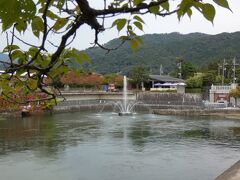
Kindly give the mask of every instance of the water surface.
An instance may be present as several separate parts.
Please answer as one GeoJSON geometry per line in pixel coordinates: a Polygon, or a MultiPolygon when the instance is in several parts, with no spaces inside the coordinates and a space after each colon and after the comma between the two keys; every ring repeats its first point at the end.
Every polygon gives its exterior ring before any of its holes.
{"type": "Polygon", "coordinates": [[[67,180],[155,180],[204,180],[213,179],[223,171],[235,162],[240,159],[240,120],[228,120],[219,118],[162,116],[147,114],[137,114],[133,116],[125,117],[120,117],[115,114],[106,112],[101,114],[91,113],[77,113],[59,114],[50,116],[0,120],[0,169],[1,179],[6,180],[67,180]]]}

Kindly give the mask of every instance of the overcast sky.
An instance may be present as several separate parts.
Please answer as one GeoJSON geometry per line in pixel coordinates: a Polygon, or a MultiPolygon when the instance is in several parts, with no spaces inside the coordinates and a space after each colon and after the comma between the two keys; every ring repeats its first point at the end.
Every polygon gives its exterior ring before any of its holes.
{"type": "MultiPolygon", "coordinates": [[[[235,32],[240,30],[240,0],[229,0],[230,6],[233,12],[223,8],[216,6],[216,16],[214,21],[214,25],[208,21],[199,13],[195,11],[192,16],[191,20],[186,16],[179,22],[175,14],[170,16],[164,17],[165,18],[160,17],[154,18],[156,17],[152,15],[148,15],[143,18],[146,23],[144,27],[144,34],[161,33],[165,33],[178,32],[185,34],[193,32],[200,32],[210,34],[216,34],[224,32],[235,32]]],[[[83,26],[78,32],[76,38],[71,46],[81,50],[90,47],[94,39],[94,32],[87,26],[83,26]]],[[[101,35],[99,39],[101,43],[105,43],[112,39],[118,37],[118,33],[115,29],[110,31],[106,31],[101,35]]],[[[6,44],[5,33],[0,34],[0,51],[6,44]]],[[[28,35],[25,40],[35,43],[38,41],[32,36],[28,35]]],[[[56,42],[61,38],[58,37],[53,37],[53,41],[56,42]]],[[[55,49],[49,46],[51,52],[55,49]]],[[[107,24],[107,26],[110,26],[112,21],[107,24]]],[[[140,31],[139,35],[143,34],[140,31]]]]}

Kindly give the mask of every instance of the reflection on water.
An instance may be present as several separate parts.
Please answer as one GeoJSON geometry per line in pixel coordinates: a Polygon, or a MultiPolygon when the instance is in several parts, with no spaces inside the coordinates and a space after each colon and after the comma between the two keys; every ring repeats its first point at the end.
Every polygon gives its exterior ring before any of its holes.
{"type": "Polygon", "coordinates": [[[207,118],[164,116],[158,116],[146,114],[138,114],[124,118],[112,113],[93,114],[95,113],[69,113],[50,116],[0,120],[0,167],[1,179],[7,180],[14,179],[85,179],[89,180],[100,179],[129,179],[133,180],[148,179],[212,179],[240,158],[240,121],[236,120],[215,119],[207,118]],[[22,173],[27,169],[29,173],[22,173]]]}

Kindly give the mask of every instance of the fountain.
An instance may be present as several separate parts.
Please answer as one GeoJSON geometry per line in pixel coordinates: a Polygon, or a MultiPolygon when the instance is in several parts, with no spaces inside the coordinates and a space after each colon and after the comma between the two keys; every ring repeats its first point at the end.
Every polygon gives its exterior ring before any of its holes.
{"type": "Polygon", "coordinates": [[[116,101],[118,102],[114,101],[108,102],[103,105],[103,107],[100,112],[102,112],[106,104],[107,105],[111,105],[115,106],[113,107],[113,111],[118,113],[119,116],[129,116],[133,114],[134,109],[135,105],[140,104],[141,104],[141,102],[133,101],[128,101],[128,97],[127,82],[127,78],[128,77],[124,76],[123,83],[123,91],[122,100],[120,101],[116,101]]]}
{"type": "Polygon", "coordinates": [[[122,103],[117,102],[117,104],[115,104],[119,107],[120,113],[119,111],[119,116],[123,116],[132,115],[132,110],[134,106],[134,104],[130,103],[128,103],[127,93],[128,95],[127,86],[127,80],[126,76],[124,76],[123,83],[123,98],[122,103]]]}

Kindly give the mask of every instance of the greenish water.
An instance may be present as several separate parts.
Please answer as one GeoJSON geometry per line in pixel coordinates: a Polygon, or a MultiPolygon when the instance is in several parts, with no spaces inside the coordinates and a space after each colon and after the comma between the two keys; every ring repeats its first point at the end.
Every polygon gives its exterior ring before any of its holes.
{"type": "Polygon", "coordinates": [[[212,119],[204,117],[195,118],[189,117],[161,116],[146,114],[137,114],[133,116],[124,117],[120,117],[115,114],[105,112],[100,114],[92,113],[77,113],[59,114],[51,116],[37,117],[33,117],[21,119],[8,119],[0,121],[0,179],[5,180],[119,180],[209,180],[213,179],[223,171],[235,162],[240,159],[240,120],[212,119]]]}

